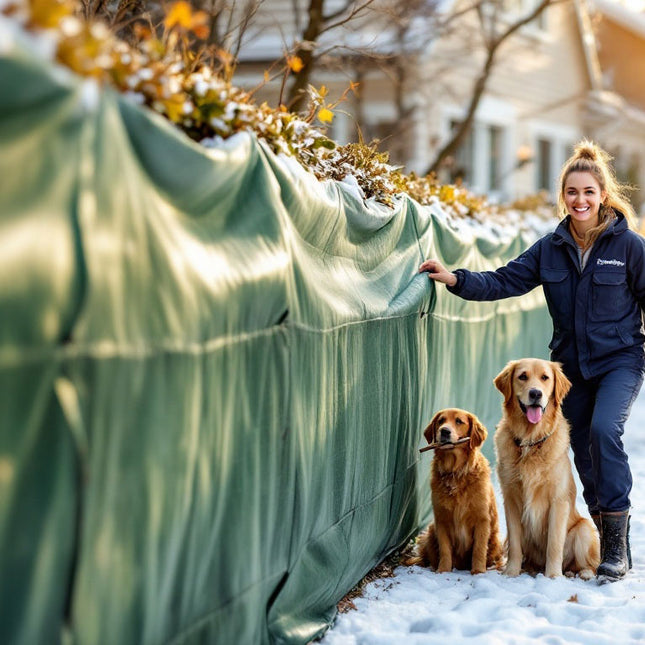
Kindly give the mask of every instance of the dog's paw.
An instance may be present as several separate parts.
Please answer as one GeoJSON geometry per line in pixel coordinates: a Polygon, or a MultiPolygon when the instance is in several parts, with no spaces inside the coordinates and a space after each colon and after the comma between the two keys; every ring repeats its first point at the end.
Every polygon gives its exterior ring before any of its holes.
{"type": "Polygon", "coordinates": [[[471,570],[471,574],[473,575],[482,574],[486,572],[486,568],[474,567],[471,570]]]}
{"type": "Polygon", "coordinates": [[[508,563],[503,570],[503,574],[510,577],[516,577],[520,575],[521,571],[521,566],[519,565],[508,563]]]}
{"type": "Polygon", "coordinates": [[[590,580],[594,578],[595,574],[593,570],[591,569],[583,569],[578,574],[581,579],[586,580],[590,580]]]}
{"type": "Polygon", "coordinates": [[[562,570],[560,566],[559,568],[553,567],[547,567],[545,571],[545,576],[552,579],[557,578],[562,576],[562,570]]]}
{"type": "Polygon", "coordinates": [[[402,566],[427,566],[425,561],[423,557],[417,555],[413,555],[406,558],[402,561],[402,566]]]}

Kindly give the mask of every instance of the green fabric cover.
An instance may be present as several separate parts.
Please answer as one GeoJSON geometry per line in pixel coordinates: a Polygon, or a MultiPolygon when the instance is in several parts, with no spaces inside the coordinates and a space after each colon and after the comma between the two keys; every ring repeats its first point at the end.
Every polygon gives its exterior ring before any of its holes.
{"type": "MultiPolygon", "coordinates": [[[[336,602],[371,568],[429,518],[428,455],[419,456],[423,430],[436,408],[460,405],[478,414],[492,432],[501,404],[491,381],[509,358],[545,354],[550,325],[541,293],[499,303],[467,303],[434,286],[416,269],[424,257],[436,256],[453,266],[489,269],[522,252],[529,239],[477,237],[453,231],[438,205],[424,208],[403,196],[392,209],[360,201],[342,184],[318,181],[293,163],[278,159],[250,135],[239,135],[213,151],[189,141],[159,116],[16,51],[0,57],[0,606],[0,642],[20,645],[67,642],[80,645],[305,643],[323,632],[334,619],[336,602]]],[[[492,459],[491,436],[484,449],[492,459]]]]}

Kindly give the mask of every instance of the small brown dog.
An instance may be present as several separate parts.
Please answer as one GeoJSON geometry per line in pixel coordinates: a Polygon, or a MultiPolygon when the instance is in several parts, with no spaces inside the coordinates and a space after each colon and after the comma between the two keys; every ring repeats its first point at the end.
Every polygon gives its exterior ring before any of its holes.
{"type": "Polygon", "coordinates": [[[434,521],[418,537],[414,556],[407,560],[406,564],[417,564],[430,567],[439,572],[448,572],[453,569],[470,570],[472,574],[483,573],[489,567],[502,568],[502,547],[499,539],[498,514],[491,480],[489,462],[478,448],[487,438],[487,431],[474,414],[460,409],[446,409],[438,412],[423,433],[429,444],[438,444],[432,464],[430,483],[434,516],[434,521]],[[455,445],[457,441],[469,437],[469,441],[455,445]]]}
{"type": "Polygon", "coordinates": [[[583,518],[575,508],[576,490],[569,458],[569,426],[561,411],[561,404],[571,385],[558,363],[537,359],[523,359],[510,362],[494,380],[495,387],[504,395],[503,416],[494,437],[497,459],[497,470],[503,495],[508,535],[508,559],[504,574],[518,576],[523,569],[533,573],[542,572],[549,577],[556,577],[567,571],[587,580],[594,575],[600,559],[598,535],[590,520],[583,518]]]}

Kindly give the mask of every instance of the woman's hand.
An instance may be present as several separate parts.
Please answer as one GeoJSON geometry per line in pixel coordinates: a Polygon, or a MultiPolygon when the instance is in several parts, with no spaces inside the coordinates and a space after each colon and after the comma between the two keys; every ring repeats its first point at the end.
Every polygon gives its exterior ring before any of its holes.
{"type": "Polygon", "coordinates": [[[448,271],[438,260],[430,259],[422,263],[419,268],[419,272],[427,272],[430,279],[443,283],[451,287],[456,285],[457,281],[457,277],[453,273],[448,271]]]}

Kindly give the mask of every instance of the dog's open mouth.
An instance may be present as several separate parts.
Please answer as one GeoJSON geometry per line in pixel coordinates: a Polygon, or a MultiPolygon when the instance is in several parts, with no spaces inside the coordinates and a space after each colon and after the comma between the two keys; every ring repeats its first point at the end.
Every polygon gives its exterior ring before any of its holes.
{"type": "Polygon", "coordinates": [[[519,401],[519,403],[523,413],[525,414],[530,424],[536,424],[540,422],[544,413],[545,408],[540,405],[526,405],[519,401]]]}

